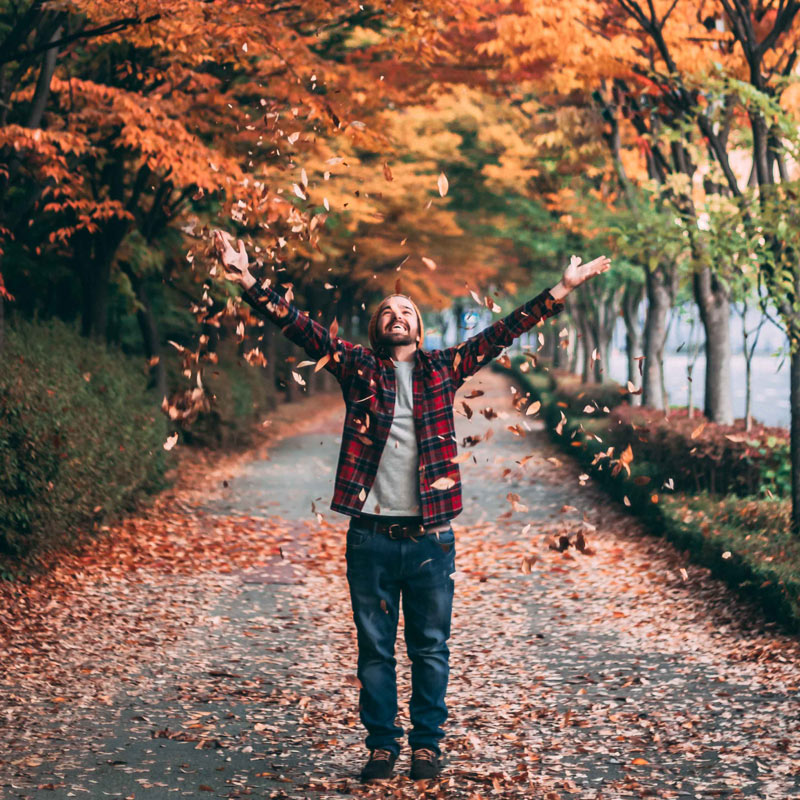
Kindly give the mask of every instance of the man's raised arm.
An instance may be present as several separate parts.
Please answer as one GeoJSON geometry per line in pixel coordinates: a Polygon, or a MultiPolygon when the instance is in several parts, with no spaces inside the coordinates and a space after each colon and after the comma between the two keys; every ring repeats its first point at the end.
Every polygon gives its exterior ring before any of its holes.
{"type": "Polygon", "coordinates": [[[467,378],[495,358],[518,337],[533,327],[539,322],[562,311],[564,307],[563,300],[571,290],[590,278],[607,270],[611,261],[604,256],[582,265],[580,259],[573,257],[560,282],[551,289],[546,289],[537,296],[516,309],[507,316],[456,346],[444,351],[452,364],[456,385],[460,386],[467,378]]]}
{"type": "Polygon", "coordinates": [[[341,381],[354,371],[356,362],[363,348],[332,335],[329,330],[312,319],[287,300],[270,286],[261,286],[250,272],[244,243],[239,239],[238,251],[232,247],[230,234],[215,230],[214,243],[225,270],[225,277],[243,287],[245,300],[264,317],[279,326],[286,337],[305,350],[309,357],[317,361],[323,360],[323,366],[341,381]]]}

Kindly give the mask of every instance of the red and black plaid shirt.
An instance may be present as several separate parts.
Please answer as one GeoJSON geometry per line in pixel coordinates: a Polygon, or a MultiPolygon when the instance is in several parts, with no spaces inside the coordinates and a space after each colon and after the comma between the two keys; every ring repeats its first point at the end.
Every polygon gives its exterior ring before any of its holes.
{"type": "MultiPolygon", "coordinates": [[[[393,419],[396,391],[395,370],[390,356],[332,336],[328,330],[292,305],[271,288],[256,284],[243,295],[252,306],[281,327],[284,334],[315,360],[327,358],[325,366],[339,381],[346,405],[346,412],[331,509],[344,514],[358,516],[372,486],[393,419]]],[[[441,350],[417,350],[412,378],[414,417],[419,456],[419,486],[423,524],[428,525],[453,519],[462,509],[460,467],[451,460],[457,455],[454,419],[454,395],[464,381],[497,356],[516,338],[541,321],[563,310],[564,306],[546,290],[501,320],[456,346],[441,350]]]]}

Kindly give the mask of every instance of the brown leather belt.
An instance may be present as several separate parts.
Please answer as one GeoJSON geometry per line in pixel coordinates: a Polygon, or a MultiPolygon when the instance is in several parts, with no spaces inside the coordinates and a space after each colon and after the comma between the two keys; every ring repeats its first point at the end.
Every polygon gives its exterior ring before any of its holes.
{"type": "Polygon", "coordinates": [[[394,521],[388,520],[384,521],[361,516],[359,521],[373,531],[387,536],[391,539],[400,539],[421,537],[429,533],[433,533],[433,530],[426,530],[421,521],[394,521]]]}

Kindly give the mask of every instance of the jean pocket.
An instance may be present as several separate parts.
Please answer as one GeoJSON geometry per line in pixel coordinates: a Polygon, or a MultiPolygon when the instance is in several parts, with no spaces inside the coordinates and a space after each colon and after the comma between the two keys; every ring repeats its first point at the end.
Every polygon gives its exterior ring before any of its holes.
{"type": "Polygon", "coordinates": [[[346,541],[347,546],[357,548],[363,546],[373,537],[373,531],[350,527],[347,532],[346,541]]]}
{"type": "Polygon", "coordinates": [[[448,529],[428,534],[429,538],[440,544],[446,544],[453,545],[455,542],[455,536],[452,526],[448,529]]]}

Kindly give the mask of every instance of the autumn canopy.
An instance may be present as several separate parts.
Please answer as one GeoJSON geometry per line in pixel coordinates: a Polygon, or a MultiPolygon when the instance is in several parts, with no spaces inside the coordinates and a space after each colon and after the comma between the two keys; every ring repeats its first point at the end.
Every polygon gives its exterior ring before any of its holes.
{"type": "MultiPolygon", "coordinates": [[[[303,309],[363,340],[372,303],[398,287],[426,310],[429,331],[460,337],[469,311],[483,318],[556,281],[571,254],[613,256],[612,272],[570,299],[565,319],[542,340],[543,357],[581,372],[585,382],[603,380],[614,327],[626,326],[629,400],[656,408],[668,406],[661,367],[669,318],[678,304],[690,308],[705,339],[704,414],[715,423],[732,423],[730,313],[733,303],[750,303],[783,328],[793,346],[800,334],[797,222],[798,2],[786,0],[753,4],[739,0],[587,0],[547,3],[519,0],[387,2],[102,2],[28,0],[0,12],[0,307],[5,317],[65,319],[85,336],[141,358],[168,419],[189,424],[223,411],[225,372],[237,357],[262,370],[271,392],[312,389],[316,376],[297,382],[293,351],[247,311],[211,256],[210,231],[220,226],[247,242],[261,276],[273,278],[303,309]]],[[[800,399],[800,363],[797,359],[794,395],[800,399]]],[[[800,466],[792,489],[800,503],[800,466]]],[[[800,465],[800,426],[794,460],[800,465]]]]}

